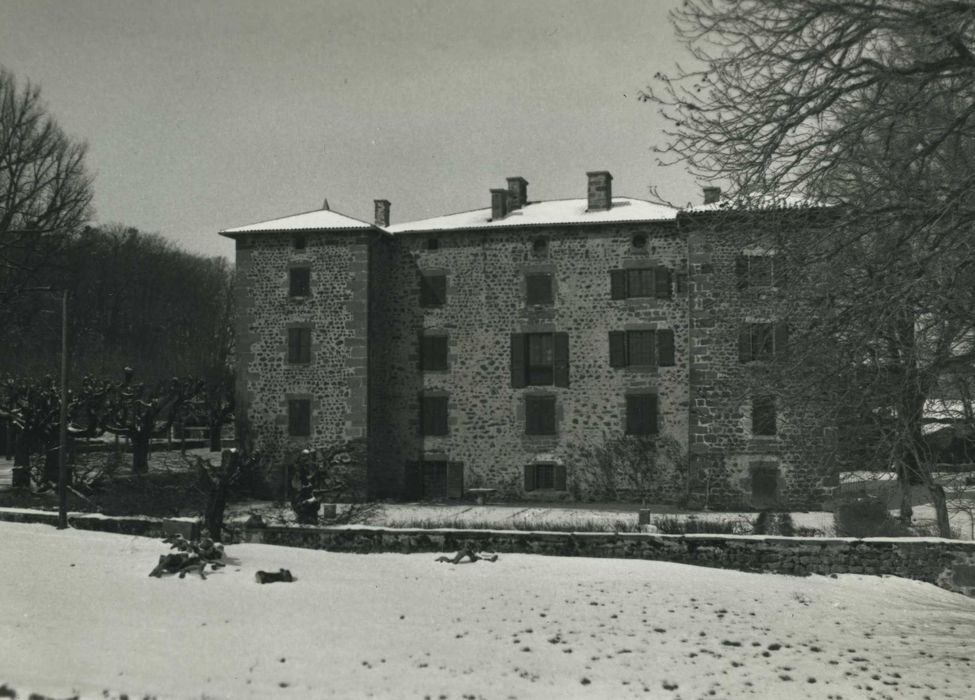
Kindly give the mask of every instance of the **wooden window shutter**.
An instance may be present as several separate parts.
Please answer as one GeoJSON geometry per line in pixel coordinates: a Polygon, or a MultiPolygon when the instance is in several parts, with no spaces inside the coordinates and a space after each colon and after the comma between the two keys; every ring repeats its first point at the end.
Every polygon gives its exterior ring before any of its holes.
{"type": "Polygon", "coordinates": [[[626,335],[624,331],[609,331],[610,366],[614,368],[626,367],[626,335]]]}
{"type": "Polygon", "coordinates": [[[736,276],[737,288],[740,290],[748,287],[748,278],[749,274],[748,267],[748,257],[740,253],[736,258],[736,276]]]}
{"type": "Polygon", "coordinates": [[[310,328],[302,328],[300,334],[301,341],[300,348],[300,352],[301,362],[306,363],[311,363],[311,336],[312,332],[310,328]]]}
{"type": "Polygon", "coordinates": [[[658,366],[674,366],[675,360],[674,333],[672,329],[660,329],[656,331],[657,349],[657,362],[658,366]]]}
{"type": "Polygon", "coordinates": [[[749,362],[753,360],[752,353],[752,339],[751,324],[742,324],[739,331],[739,358],[740,362],[745,363],[749,362]]]}
{"type": "Polygon", "coordinates": [[[554,490],[564,491],[567,490],[566,467],[564,464],[556,464],[555,469],[554,490]]]}
{"type": "Polygon", "coordinates": [[[569,342],[568,333],[553,333],[553,351],[554,361],[553,365],[554,381],[554,386],[565,387],[569,387],[569,342]]]}
{"type": "Polygon", "coordinates": [[[657,394],[632,394],[626,396],[626,433],[632,435],[657,435],[657,394]]]}
{"type": "Polygon", "coordinates": [[[525,387],[527,383],[526,356],[526,340],[524,334],[511,334],[511,384],[513,388],[520,388],[525,387]]]}
{"type": "Polygon", "coordinates": [[[404,476],[404,495],[407,499],[414,500],[418,499],[422,497],[422,481],[421,464],[417,461],[407,461],[405,465],[404,476]]]}
{"type": "Polygon", "coordinates": [[[464,492],[464,484],[463,463],[454,461],[447,464],[447,497],[451,499],[459,499],[463,498],[464,492]]]}
{"type": "Polygon", "coordinates": [[[789,330],[787,322],[780,321],[775,324],[774,334],[774,355],[778,357],[783,357],[788,354],[789,330]]]}
{"type": "Polygon", "coordinates": [[[525,466],[524,477],[524,489],[526,492],[535,490],[537,482],[536,465],[530,464],[525,466]]]}
{"type": "Polygon", "coordinates": [[[627,297],[626,282],[626,270],[610,270],[611,294],[611,298],[615,300],[620,299],[624,299],[627,297]]]}
{"type": "Polygon", "coordinates": [[[300,336],[299,329],[295,328],[290,328],[287,330],[288,338],[288,346],[287,355],[289,363],[295,363],[299,362],[300,352],[300,336]]]}
{"type": "Polygon", "coordinates": [[[649,396],[648,407],[648,419],[649,430],[651,435],[658,435],[658,431],[659,396],[655,394],[649,396]]]}
{"type": "Polygon", "coordinates": [[[669,268],[663,267],[657,267],[655,270],[654,279],[655,295],[657,298],[670,299],[672,295],[671,272],[669,268]]]}

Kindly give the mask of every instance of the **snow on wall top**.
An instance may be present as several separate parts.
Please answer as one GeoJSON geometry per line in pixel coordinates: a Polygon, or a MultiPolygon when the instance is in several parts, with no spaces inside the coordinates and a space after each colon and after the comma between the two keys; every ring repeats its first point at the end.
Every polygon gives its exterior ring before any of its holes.
{"type": "Polygon", "coordinates": [[[801,197],[796,195],[780,196],[763,195],[755,197],[736,199],[722,199],[716,202],[687,207],[680,210],[682,214],[692,214],[731,211],[769,211],[791,209],[821,208],[831,206],[827,203],[819,202],[801,197]]]}
{"type": "Polygon", "coordinates": [[[386,229],[389,233],[396,234],[425,231],[443,231],[480,228],[486,229],[564,224],[590,224],[644,221],[673,221],[676,217],[678,210],[670,207],[636,199],[614,197],[610,210],[589,211],[587,198],[530,202],[523,207],[510,213],[501,220],[491,220],[492,209],[487,208],[392,225],[386,229]]]}
{"type": "Polygon", "coordinates": [[[313,211],[224,230],[219,234],[231,237],[237,234],[257,232],[291,231],[304,230],[334,230],[369,229],[374,227],[370,224],[327,209],[321,209],[313,211]]]}

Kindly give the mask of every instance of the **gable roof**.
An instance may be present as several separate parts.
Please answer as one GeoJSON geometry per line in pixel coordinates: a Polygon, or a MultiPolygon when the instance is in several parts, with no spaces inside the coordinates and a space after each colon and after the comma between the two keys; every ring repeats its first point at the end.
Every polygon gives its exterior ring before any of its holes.
{"type": "Polygon", "coordinates": [[[219,234],[230,237],[243,233],[326,230],[364,230],[376,228],[370,224],[327,209],[317,210],[252,224],[223,230],[219,234]]]}
{"type": "Polygon", "coordinates": [[[578,225],[593,224],[675,220],[679,210],[667,206],[625,197],[613,197],[610,210],[589,211],[587,198],[530,202],[499,220],[491,220],[492,208],[480,209],[392,225],[384,229],[392,234],[399,234],[417,232],[474,229],[491,229],[568,224],[578,225]]]}

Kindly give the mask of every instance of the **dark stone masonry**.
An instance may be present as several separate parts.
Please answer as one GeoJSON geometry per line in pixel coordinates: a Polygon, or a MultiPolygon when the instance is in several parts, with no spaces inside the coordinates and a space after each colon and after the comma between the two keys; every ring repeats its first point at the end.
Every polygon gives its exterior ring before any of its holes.
{"type": "Polygon", "coordinates": [[[471,488],[494,489],[501,497],[546,500],[597,498],[590,467],[577,459],[578,449],[624,436],[668,436],[685,456],[653,481],[650,496],[657,501],[687,501],[727,507],[786,507],[815,504],[830,470],[830,407],[795,406],[759,387],[770,353],[784,344],[770,269],[774,252],[741,250],[722,231],[707,208],[680,210],[614,194],[611,174],[593,170],[581,199],[532,202],[524,178],[508,177],[508,188],[485,192],[485,209],[390,226],[391,203],[376,199],[376,223],[365,223],[326,209],[224,231],[237,245],[239,433],[287,461],[300,449],[324,449],[349,439],[366,438],[368,485],[372,497],[459,499],[471,488]],[[750,267],[742,273],[742,255],[747,254],[750,267]]]}

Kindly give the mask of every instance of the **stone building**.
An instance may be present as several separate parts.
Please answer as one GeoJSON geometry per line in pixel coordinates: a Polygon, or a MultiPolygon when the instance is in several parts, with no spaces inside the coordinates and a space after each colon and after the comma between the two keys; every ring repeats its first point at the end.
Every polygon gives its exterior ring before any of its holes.
{"type": "Polygon", "coordinates": [[[814,500],[825,467],[830,434],[827,410],[795,409],[756,382],[768,360],[787,346],[787,325],[774,311],[775,267],[773,251],[737,249],[713,224],[718,191],[708,188],[705,206],[685,211],[613,194],[611,174],[589,171],[586,198],[530,202],[525,178],[509,177],[506,188],[490,190],[490,208],[390,225],[390,202],[377,199],[371,225],[326,209],[222,231],[236,242],[238,287],[238,418],[260,446],[284,455],[300,448],[319,449],[361,437],[368,443],[368,487],[374,497],[460,498],[471,488],[491,488],[509,496],[531,499],[594,498],[591,464],[579,460],[579,448],[627,436],[668,436],[682,454],[656,476],[651,497],[665,501],[706,500],[712,505],[796,505],[814,500]]]}

